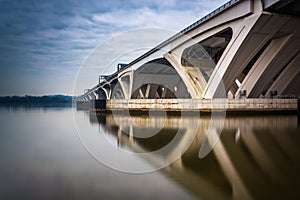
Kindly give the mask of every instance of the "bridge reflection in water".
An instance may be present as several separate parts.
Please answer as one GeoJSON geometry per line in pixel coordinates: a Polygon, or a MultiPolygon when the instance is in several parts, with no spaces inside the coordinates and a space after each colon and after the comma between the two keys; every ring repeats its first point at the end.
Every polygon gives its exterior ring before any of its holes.
{"type": "Polygon", "coordinates": [[[121,115],[106,115],[90,112],[90,123],[99,123],[99,130],[104,130],[116,138],[119,147],[134,152],[152,152],[161,148],[174,139],[176,134],[181,135],[176,144],[163,155],[153,154],[153,158],[149,159],[150,164],[155,165],[158,159],[167,159],[176,151],[181,150],[192,138],[192,143],[182,156],[170,165],[162,169],[161,171],[198,197],[205,199],[300,199],[300,193],[299,189],[300,183],[300,131],[297,116],[252,116],[228,117],[221,123],[217,117],[210,127],[211,121],[210,116],[192,117],[168,116],[165,120],[158,116],[154,117],[144,116],[131,116],[131,120],[121,115]],[[204,158],[199,158],[199,152],[202,146],[213,138],[217,141],[212,150],[204,158]],[[156,127],[160,127],[163,122],[163,129],[153,136],[147,138],[139,137],[141,132],[153,131],[156,127]],[[220,137],[216,134],[222,129],[220,137]],[[197,128],[194,127],[197,122],[197,128]]]}

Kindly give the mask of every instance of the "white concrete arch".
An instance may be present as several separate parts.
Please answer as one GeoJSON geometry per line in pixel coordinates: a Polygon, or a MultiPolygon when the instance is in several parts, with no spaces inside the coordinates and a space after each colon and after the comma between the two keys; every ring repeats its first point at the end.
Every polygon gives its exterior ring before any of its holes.
{"type": "Polygon", "coordinates": [[[102,84],[100,88],[102,88],[106,94],[107,99],[110,99],[111,91],[111,87],[109,83],[107,81],[103,86],[102,84]]]}
{"type": "Polygon", "coordinates": [[[220,97],[222,95],[222,91],[220,88],[220,84],[223,83],[226,93],[230,90],[234,83],[239,77],[244,69],[248,64],[251,60],[270,39],[274,38],[282,30],[284,30],[284,26],[291,18],[287,16],[281,16],[269,14],[260,14],[262,15],[257,15],[244,19],[250,21],[250,24],[246,23],[238,36],[233,41],[232,47],[231,46],[219,67],[215,69],[217,76],[211,79],[208,85],[205,95],[206,98],[220,97]]]}
{"type": "MultiPolygon", "coordinates": [[[[184,58],[184,53],[187,49],[192,47],[196,45],[201,47],[201,42],[204,42],[218,35],[219,34],[228,30],[232,30],[233,33],[231,37],[233,37],[234,32],[229,24],[224,24],[208,31],[207,32],[197,36],[192,39],[186,37],[188,36],[183,36],[187,41],[174,49],[167,54],[164,55],[167,60],[171,63],[178,72],[178,73],[184,81],[193,99],[204,98],[203,92],[204,93],[207,83],[200,69],[193,64],[189,67],[187,66],[183,66],[182,62],[183,56],[184,58]]],[[[215,69],[220,64],[216,63],[211,63],[215,69]]],[[[203,64],[205,65],[209,64],[209,60],[206,61],[202,60],[203,64]]],[[[223,53],[225,55],[226,48],[223,53]]],[[[234,27],[234,24],[230,24],[234,27]]],[[[223,54],[220,59],[221,61],[223,54]]],[[[230,45],[230,41],[228,45],[230,45]]]]}
{"type": "Polygon", "coordinates": [[[192,98],[211,98],[214,96],[210,93],[215,93],[216,87],[221,84],[222,76],[226,70],[227,65],[232,59],[235,52],[231,53],[228,49],[236,50],[237,51],[240,44],[247,35],[247,31],[244,29],[250,30],[257,20],[259,16],[253,17],[245,22],[244,17],[252,14],[256,10],[261,10],[262,8],[261,4],[253,1],[242,1],[237,3],[234,7],[230,8],[228,12],[221,13],[213,18],[213,19],[206,22],[177,39],[170,44],[172,50],[167,54],[164,55],[176,69],[187,86],[192,98]],[[229,28],[232,29],[233,33],[231,40],[219,61],[214,71],[210,80],[207,84],[200,72],[194,69],[183,68],[181,64],[181,56],[185,49],[210,37],[229,28]],[[243,32],[244,37],[241,37],[241,32],[243,32]],[[223,73],[218,71],[223,68],[223,73]],[[229,52],[232,56],[228,56],[229,52]],[[224,60],[225,55],[226,59],[224,60]]]}
{"type": "Polygon", "coordinates": [[[123,91],[124,97],[126,99],[130,99],[131,94],[132,92],[133,76],[134,72],[130,66],[129,68],[125,69],[125,70],[118,74],[118,81],[123,91]]]}
{"type": "Polygon", "coordinates": [[[98,96],[97,100],[98,99],[108,99],[108,92],[105,88],[101,87],[100,87],[96,89],[98,96]]]}
{"type": "Polygon", "coordinates": [[[150,98],[148,99],[155,98],[191,98],[190,94],[189,94],[185,85],[177,71],[169,61],[163,57],[161,57],[150,61],[144,64],[134,71],[133,75],[133,79],[130,96],[132,98],[150,98]]]}

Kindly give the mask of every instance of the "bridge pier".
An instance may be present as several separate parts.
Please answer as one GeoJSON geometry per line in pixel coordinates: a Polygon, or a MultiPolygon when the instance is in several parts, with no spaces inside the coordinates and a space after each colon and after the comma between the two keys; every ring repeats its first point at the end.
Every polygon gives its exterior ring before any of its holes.
{"type": "Polygon", "coordinates": [[[78,109],[84,109],[93,111],[108,112],[123,112],[128,110],[132,113],[139,113],[151,111],[164,112],[176,113],[185,112],[192,112],[210,113],[215,112],[238,113],[248,113],[246,114],[254,113],[272,113],[276,114],[291,113],[299,113],[300,107],[300,99],[248,99],[243,99],[128,99],[130,100],[122,99],[114,99],[108,100],[102,99],[79,102],[76,103],[78,109]]]}
{"type": "Polygon", "coordinates": [[[89,106],[89,110],[98,111],[106,111],[106,104],[107,100],[105,99],[94,99],[96,100],[91,100],[89,106]]]}

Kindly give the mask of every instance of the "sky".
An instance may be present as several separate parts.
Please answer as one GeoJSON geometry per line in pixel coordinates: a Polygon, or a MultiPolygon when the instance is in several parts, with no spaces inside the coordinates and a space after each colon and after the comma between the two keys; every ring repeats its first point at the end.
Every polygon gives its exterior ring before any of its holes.
{"type": "MultiPolygon", "coordinates": [[[[82,68],[92,54],[94,59],[108,60],[109,56],[104,53],[115,52],[120,49],[124,49],[128,42],[123,40],[122,36],[129,38],[128,33],[135,33],[134,38],[131,34],[130,44],[135,45],[135,50],[140,44],[141,48],[134,55],[146,51],[150,46],[166,39],[199,19],[229,0],[151,0],[147,1],[131,0],[89,0],[85,1],[79,0],[53,0],[49,1],[35,0],[0,0],[0,96],[13,95],[39,95],[56,94],[79,95],[83,88],[89,88],[96,84],[99,76],[102,72],[98,69],[83,72],[82,68]],[[119,42],[114,47],[103,51],[103,48],[114,42],[119,42]],[[145,44],[137,38],[148,38],[145,44]],[[81,79],[80,83],[76,82],[79,76],[86,77],[81,79]]],[[[111,64],[106,67],[116,68],[111,64]]]]}

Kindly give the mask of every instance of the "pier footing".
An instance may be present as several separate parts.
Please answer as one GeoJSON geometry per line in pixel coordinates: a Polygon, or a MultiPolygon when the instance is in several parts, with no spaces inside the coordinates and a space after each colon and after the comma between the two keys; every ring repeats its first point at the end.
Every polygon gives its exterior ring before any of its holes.
{"type": "Polygon", "coordinates": [[[297,99],[252,99],[247,99],[122,99],[100,100],[94,100],[83,103],[81,102],[77,103],[77,106],[82,109],[87,109],[95,111],[108,112],[123,112],[128,110],[132,113],[137,112],[146,112],[150,110],[152,111],[165,112],[205,112],[209,113],[214,112],[223,112],[223,111],[235,113],[249,113],[265,112],[274,113],[278,112],[283,113],[295,113],[299,112],[300,101],[297,99]]]}
{"type": "Polygon", "coordinates": [[[107,100],[106,110],[146,110],[169,111],[188,111],[211,112],[217,111],[236,112],[265,112],[288,111],[292,111],[297,112],[299,104],[298,99],[132,99],[128,100],[120,99],[116,99],[112,100],[107,100]]]}

